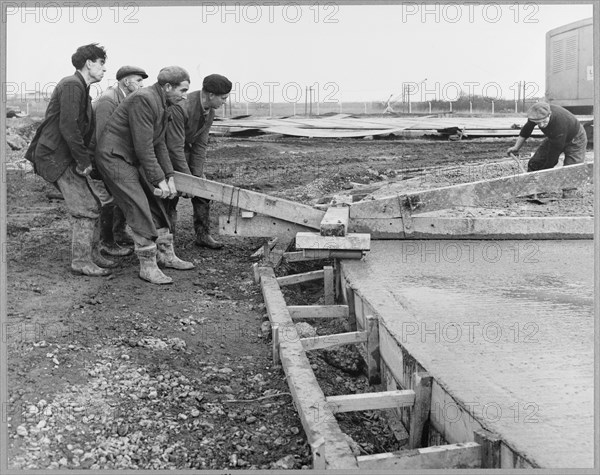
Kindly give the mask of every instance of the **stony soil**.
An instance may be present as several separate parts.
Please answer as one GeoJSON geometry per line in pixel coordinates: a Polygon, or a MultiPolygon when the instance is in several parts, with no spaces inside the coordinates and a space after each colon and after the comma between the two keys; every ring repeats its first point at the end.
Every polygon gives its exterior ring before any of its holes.
{"type": "MultiPolygon", "coordinates": [[[[262,324],[267,318],[260,288],[253,281],[251,254],[267,239],[223,237],[226,248],[218,252],[193,247],[190,201],[182,200],[176,246],[179,256],[197,263],[193,271],[167,271],[175,280],[172,286],[157,287],[139,280],[136,257],[123,258],[111,278],[89,278],[70,274],[70,225],[63,201],[52,199],[54,188],[31,172],[20,150],[9,153],[7,270],[8,322],[5,335],[8,346],[9,422],[9,463],[11,468],[276,469],[311,468],[311,453],[282,371],[271,364],[270,332],[262,324]]],[[[505,161],[504,153],[514,139],[486,139],[455,142],[415,140],[318,140],[265,137],[243,139],[221,138],[212,140],[207,177],[310,204],[361,184],[419,179],[419,186],[438,186],[472,180],[465,178],[490,161],[505,161]]],[[[361,361],[351,348],[311,353],[311,363],[326,395],[372,391],[361,372],[361,361]]],[[[352,445],[357,454],[381,453],[403,447],[379,412],[338,415],[342,429],[353,438],[352,445]]],[[[589,185],[567,200],[555,195],[545,208],[520,200],[495,206],[545,215],[591,214],[592,191],[589,185]]],[[[322,288],[315,283],[285,290],[288,304],[312,304],[322,301],[322,288]]],[[[278,274],[308,270],[309,264],[288,265],[280,267],[278,274]]],[[[319,334],[340,331],[344,324],[337,322],[333,326],[316,328],[319,334]]],[[[219,214],[229,213],[227,205],[214,205],[213,228],[219,214]]],[[[525,153],[533,151],[537,141],[529,140],[525,153]]]]}

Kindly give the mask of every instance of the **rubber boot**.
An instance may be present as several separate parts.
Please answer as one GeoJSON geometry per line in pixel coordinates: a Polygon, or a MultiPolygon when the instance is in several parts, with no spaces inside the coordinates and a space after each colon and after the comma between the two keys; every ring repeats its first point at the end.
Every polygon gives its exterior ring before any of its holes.
{"type": "Polygon", "coordinates": [[[106,258],[102,255],[100,251],[101,245],[100,239],[101,233],[101,225],[100,220],[96,220],[93,237],[92,244],[92,258],[95,263],[99,266],[105,268],[112,268],[117,267],[118,264],[116,262],[106,258]]]}
{"type": "Polygon", "coordinates": [[[72,240],[72,257],[71,268],[74,273],[78,274],[82,274],[90,276],[106,276],[111,274],[110,270],[100,267],[94,263],[92,258],[94,235],[97,229],[96,220],[87,218],[75,218],[73,223],[72,240]]]}
{"type": "Polygon", "coordinates": [[[148,246],[137,248],[135,251],[140,263],[140,268],[139,277],[151,283],[160,285],[169,284],[173,282],[172,278],[164,274],[157,266],[157,248],[156,243],[148,246]]]}
{"type": "Polygon", "coordinates": [[[189,270],[194,268],[195,266],[192,262],[184,261],[179,258],[175,255],[173,241],[173,235],[167,232],[166,234],[159,229],[159,236],[156,242],[158,249],[157,261],[159,265],[179,270],[189,270]]]}
{"type": "Polygon", "coordinates": [[[133,247],[122,247],[115,243],[113,237],[113,222],[114,212],[117,208],[113,203],[102,206],[100,214],[100,241],[98,247],[99,250],[110,256],[121,257],[129,255],[133,253],[133,247]]]}
{"type": "Polygon", "coordinates": [[[210,200],[206,200],[201,198],[193,198],[193,213],[194,227],[196,235],[195,244],[198,246],[216,250],[223,248],[223,244],[217,241],[211,236],[209,231],[210,217],[210,200]]]}
{"type": "Polygon", "coordinates": [[[125,229],[127,225],[126,220],[122,210],[115,204],[113,212],[113,219],[112,224],[113,240],[116,244],[122,247],[129,248],[133,249],[134,242],[125,229]]]}

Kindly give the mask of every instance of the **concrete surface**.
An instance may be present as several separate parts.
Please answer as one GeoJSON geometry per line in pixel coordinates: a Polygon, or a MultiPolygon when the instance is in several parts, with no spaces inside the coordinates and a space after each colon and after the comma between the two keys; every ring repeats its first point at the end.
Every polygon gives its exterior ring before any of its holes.
{"type": "Polygon", "coordinates": [[[383,324],[397,340],[446,390],[487,428],[499,434],[508,445],[540,467],[557,468],[593,467],[594,433],[593,393],[594,389],[593,241],[373,241],[371,250],[363,261],[342,261],[344,274],[351,284],[378,312],[383,324]]]}

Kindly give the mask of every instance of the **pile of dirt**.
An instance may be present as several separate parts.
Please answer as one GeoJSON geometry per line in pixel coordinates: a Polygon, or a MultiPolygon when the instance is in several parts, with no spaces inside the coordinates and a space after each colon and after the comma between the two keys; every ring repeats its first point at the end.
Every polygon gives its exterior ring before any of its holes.
{"type": "Polygon", "coordinates": [[[41,122],[41,120],[27,117],[22,118],[16,117],[7,119],[6,136],[6,141],[11,150],[21,151],[27,148],[33,137],[37,128],[41,122]]]}

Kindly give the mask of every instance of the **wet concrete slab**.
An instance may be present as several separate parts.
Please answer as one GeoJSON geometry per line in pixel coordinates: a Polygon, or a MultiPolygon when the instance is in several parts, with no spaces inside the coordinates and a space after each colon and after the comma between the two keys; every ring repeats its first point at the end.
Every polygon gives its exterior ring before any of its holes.
{"type": "Polygon", "coordinates": [[[593,467],[594,443],[594,320],[593,241],[429,241],[373,241],[371,250],[362,261],[342,261],[342,270],[345,277],[361,298],[369,303],[398,344],[405,348],[461,406],[466,408],[485,428],[498,434],[511,449],[539,467],[564,468],[593,467]]]}

